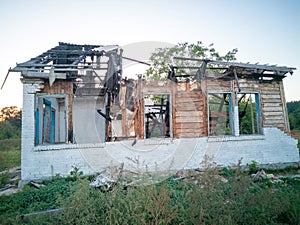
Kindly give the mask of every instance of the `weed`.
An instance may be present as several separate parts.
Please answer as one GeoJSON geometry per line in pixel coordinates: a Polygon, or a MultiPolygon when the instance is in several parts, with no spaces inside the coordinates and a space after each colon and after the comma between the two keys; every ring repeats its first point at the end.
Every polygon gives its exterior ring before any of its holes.
{"type": "Polygon", "coordinates": [[[70,176],[69,179],[74,180],[78,180],[79,178],[83,176],[83,172],[79,170],[81,169],[77,168],[79,167],[73,166],[73,168],[70,172],[70,176]]]}
{"type": "Polygon", "coordinates": [[[6,185],[10,178],[9,173],[3,173],[1,174],[0,175],[0,188],[4,187],[6,185]]]}
{"type": "Polygon", "coordinates": [[[251,164],[248,165],[249,169],[249,173],[252,174],[258,172],[259,169],[258,164],[254,159],[253,161],[252,159],[251,164]]]}
{"type": "Polygon", "coordinates": [[[227,167],[226,167],[222,168],[222,170],[218,173],[221,175],[226,177],[233,176],[233,174],[234,174],[232,170],[227,167]]]}

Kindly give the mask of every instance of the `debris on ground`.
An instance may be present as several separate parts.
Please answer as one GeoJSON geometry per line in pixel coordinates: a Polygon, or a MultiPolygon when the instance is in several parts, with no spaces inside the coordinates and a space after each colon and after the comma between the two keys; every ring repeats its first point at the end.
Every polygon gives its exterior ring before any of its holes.
{"type": "Polygon", "coordinates": [[[0,188],[0,196],[3,195],[10,195],[15,193],[19,191],[18,183],[21,178],[21,168],[19,167],[14,167],[7,170],[1,171],[0,174],[1,175],[7,174],[8,178],[8,180],[4,186],[5,187],[0,188]]]}
{"type": "Polygon", "coordinates": [[[36,183],[38,182],[31,181],[29,184],[37,189],[41,189],[39,188],[46,186],[44,184],[36,183]]]}
{"type": "MultiPolygon", "coordinates": [[[[191,183],[196,184],[200,183],[201,180],[205,174],[204,174],[205,172],[198,169],[189,169],[187,170],[180,170],[176,172],[176,178],[175,176],[174,180],[184,180],[191,183]]],[[[213,174],[209,174],[210,177],[215,180],[218,181],[225,183],[229,182],[227,181],[229,180],[220,175],[212,173],[213,174]]]]}
{"type": "Polygon", "coordinates": [[[117,167],[113,167],[109,168],[94,178],[94,179],[90,184],[91,187],[97,188],[101,190],[102,191],[108,191],[112,189],[118,182],[123,172],[124,162],[117,167]]]}
{"type": "Polygon", "coordinates": [[[158,183],[170,177],[170,173],[166,173],[162,172],[158,173],[151,173],[132,171],[123,169],[124,164],[119,165],[121,166],[115,167],[111,167],[104,171],[94,178],[92,182],[90,182],[90,186],[98,189],[104,192],[112,190],[117,185],[125,190],[129,187],[133,187],[149,185],[153,184],[158,183]]]}
{"type": "Polygon", "coordinates": [[[269,180],[273,183],[280,183],[284,181],[282,180],[278,177],[273,174],[269,174],[267,173],[262,169],[260,170],[255,174],[252,174],[251,176],[254,181],[257,180],[267,180],[265,179],[269,180]]]}

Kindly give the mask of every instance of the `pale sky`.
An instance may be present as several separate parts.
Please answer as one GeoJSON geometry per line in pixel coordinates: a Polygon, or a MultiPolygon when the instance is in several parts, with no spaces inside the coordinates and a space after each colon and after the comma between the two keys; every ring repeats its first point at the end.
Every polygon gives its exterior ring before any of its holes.
{"type": "MultiPolygon", "coordinates": [[[[59,41],[77,44],[97,44],[102,45],[111,44],[126,45],[137,42],[152,41],[172,43],[202,41],[206,46],[213,42],[217,51],[223,54],[234,48],[238,48],[237,61],[241,62],[277,64],[281,66],[289,66],[298,68],[293,75],[289,75],[284,81],[286,97],[287,101],[300,100],[300,1],[296,0],[200,0],[196,1],[158,0],[137,1],[97,0],[0,0],[0,85],[1,85],[9,68],[38,55],[57,45],[59,41]]],[[[22,107],[22,86],[20,80],[20,74],[11,72],[4,87],[0,92],[0,107],[15,105],[22,107]]]]}

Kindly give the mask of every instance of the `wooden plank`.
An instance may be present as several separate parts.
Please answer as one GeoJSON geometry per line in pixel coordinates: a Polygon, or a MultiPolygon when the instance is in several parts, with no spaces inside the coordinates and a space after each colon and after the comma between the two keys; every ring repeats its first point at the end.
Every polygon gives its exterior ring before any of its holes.
{"type": "Polygon", "coordinates": [[[263,103],[262,106],[262,108],[266,108],[266,109],[270,107],[271,108],[276,108],[280,107],[281,111],[282,109],[282,104],[278,103],[263,103]]]}
{"type": "Polygon", "coordinates": [[[262,83],[260,84],[261,88],[261,89],[268,88],[278,88],[279,87],[278,83],[274,82],[270,83],[262,83]]]}
{"type": "Polygon", "coordinates": [[[267,103],[282,103],[281,99],[279,98],[273,99],[275,98],[265,98],[263,99],[262,100],[262,104],[267,103]]]}
{"type": "Polygon", "coordinates": [[[169,87],[151,87],[143,86],[143,88],[142,92],[146,94],[156,94],[156,95],[161,93],[166,94],[171,94],[170,89],[169,87]]]}
{"type": "Polygon", "coordinates": [[[275,92],[279,93],[279,87],[272,87],[268,88],[262,87],[261,89],[260,87],[260,92],[263,93],[271,92],[275,92]]]}
{"type": "Polygon", "coordinates": [[[283,112],[282,111],[280,112],[263,112],[263,113],[265,117],[274,116],[283,116],[283,112]]]}
{"type": "Polygon", "coordinates": [[[278,91],[261,91],[261,95],[266,96],[270,95],[277,96],[278,96],[280,92],[278,91]]]}
{"type": "Polygon", "coordinates": [[[257,89],[259,89],[259,85],[255,83],[240,82],[239,84],[240,88],[251,88],[259,90],[257,89]]]}
{"type": "MultiPolygon", "coordinates": [[[[281,106],[271,107],[267,107],[263,106],[262,109],[263,112],[282,112],[282,110],[283,110],[281,106]]],[[[278,103],[271,103],[274,104],[280,104],[278,103]]]]}
{"type": "Polygon", "coordinates": [[[176,98],[175,100],[175,104],[185,102],[202,102],[202,98],[188,97],[184,98],[176,98]]]}
{"type": "Polygon", "coordinates": [[[201,133],[202,128],[201,130],[201,128],[197,129],[191,129],[193,128],[189,129],[178,129],[177,128],[176,133],[201,133]]]}
{"type": "Polygon", "coordinates": [[[187,98],[176,98],[175,101],[174,100],[176,106],[181,105],[183,103],[189,103],[201,105],[203,104],[203,100],[202,96],[201,98],[185,97],[187,98]]]}
{"type": "Polygon", "coordinates": [[[281,122],[282,123],[276,122],[272,123],[264,123],[264,127],[284,127],[285,129],[285,125],[281,122]]]}
{"type": "Polygon", "coordinates": [[[202,122],[203,120],[202,118],[198,117],[177,117],[175,118],[176,122],[180,123],[191,122],[196,122],[194,123],[198,122],[202,122]]]}
{"type": "MultiPolygon", "coordinates": [[[[22,76],[27,77],[43,78],[49,78],[49,74],[51,73],[37,72],[25,71],[27,72],[23,72],[22,75],[22,76]]],[[[66,79],[66,73],[55,73],[55,78],[60,79],[66,79]]]]}
{"type": "Polygon", "coordinates": [[[229,117],[229,112],[210,112],[209,115],[211,117],[215,117],[213,118],[218,117],[225,117],[225,116],[229,117]]]}
{"type": "Polygon", "coordinates": [[[278,88],[267,88],[265,89],[260,89],[260,91],[262,94],[266,94],[264,93],[268,94],[269,93],[280,94],[280,89],[278,88]]]}
{"type": "Polygon", "coordinates": [[[210,84],[206,86],[207,88],[207,90],[211,91],[215,91],[217,88],[218,90],[221,89],[225,91],[227,91],[225,90],[229,91],[231,87],[230,85],[227,85],[215,83],[216,84],[210,84]]]}
{"type": "Polygon", "coordinates": [[[278,93],[276,94],[271,95],[267,94],[261,94],[261,98],[264,99],[280,99],[280,94],[278,93]]]}
{"type": "Polygon", "coordinates": [[[278,123],[284,123],[282,115],[281,117],[275,116],[268,116],[270,117],[266,117],[263,119],[267,122],[265,123],[274,123],[272,122],[276,121],[278,122],[274,122],[276,123],[280,122],[278,123]]]}
{"type": "Polygon", "coordinates": [[[227,89],[225,90],[230,89],[231,85],[227,84],[219,83],[209,83],[211,84],[207,84],[207,89],[211,90],[212,88],[212,90],[217,87],[218,88],[227,89]]]}
{"type": "Polygon", "coordinates": [[[175,132],[176,134],[189,133],[204,133],[204,129],[203,128],[200,128],[196,129],[176,129],[175,132]]]}
{"type": "MultiPolygon", "coordinates": [[[[253,86],[256,86],[257,88],[260,87],[256,84],[252,84],[247,82],[241,82],[240,81],[239,86],[245,88],[253,86]]],[[[236,88],[237,86],[237,84],[235,83],[236,88]]]]}
{"type": "Polygon", "coordinates": [[[177,136],[175,137],[180,138],[194,138],[206,136],[202,133],[179,133],[175,135],[177,136]]]}
{"type": "Polygon", "coordinates": [[[186,97],[201,97],[202,95],[202,93],[198,91],[194,91],[186,92],[178,91],[180,92],[177,92],[175,96],[177,97],[175,98],[186,97]]]}
{"type": "Polygon", "coordinates": [[[287,129],[287,131],[290,131],[290,127],[288,113],[286,105],[286,101],[284,91],[283,83],[282,80],[279,84],[280,90],[280,95],[283,103],[285,107],[283,107],[283,117],[285,125],[285,129],[287,129]]]}
{"type": "Polygon", "coordinates": [[[221,87],[229,87],[229,88],[231,87],[231,83],[230,81],[218,80],[207,80],[206,83],[208,87],[216,86],[221,87]]]}
{"type": "Polygon", "coordinates": [[[203,116],[203,112],[201,111],[179,111],[179,112],[177,111],[175,115],[176,115],[176,118],[181,117],[201,117],[203,116]]]}
{"type": "Polygon", "coordinates": [[[198,103],[196,103],[192,102],[192,103],[189,102],[187,103],[176,104],[174,108],[175,111],[202,111],[204,110],[204,107],[198,103]]]}
{"type": "Polygon", "coordinates": [[[196,123],[194,123],[198,125],[194,125],[189,127],[177,125],[177,124],[174,126],[177,132],[178,131],[188,129],[198,130],[202,130],[204,128],[202,123],[198,123],[200,122],[196,123]]]}
{"type": "Polygon", "coordinates": [[[264,120],[264,124],[272,125],[279,124],[284,124],[282,118],[278,118],[280,119],[266,119],[264,120]]]}
{"type": "Polygon", "coordinates": [[[279,124],[284,124],[283,120],[282,119],[280,120],[268,120],[264,121],[264,125],[272,125],[277,126],[279,124]]]}
{"type": "Polygon", "coordinates": [[[203,122],[196,122],[198,123],[188,122],[184,123],[178,122],[176,120],[175,127],[177,129],[191,129],[189,128],[195,129],[199,129],[203,128],[203,122]]]}

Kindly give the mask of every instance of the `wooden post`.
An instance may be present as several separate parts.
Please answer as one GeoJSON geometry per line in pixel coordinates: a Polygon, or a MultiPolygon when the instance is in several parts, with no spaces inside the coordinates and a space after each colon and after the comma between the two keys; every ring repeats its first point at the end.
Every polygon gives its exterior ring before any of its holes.
{"type": "Polygon", "coordinates": [[[177,94],[178,84],[174,82],[171,83],[172,90],[171,94],[172,94],[171,100],[170,104],[171,103],[170,107],[172,115],[170,119],[170,136],[173,137],[177,137],[176,128],[176,98],[177,94]]]}
{"type": "Polygon", "coordinates": [[[285,128],[289,133],[290,131],[290,126],[289,122],[287,109],[285,95],[283,84],[283,81],[279,81],[280,96],[282,104],[283,116],[284,118],[285,128]]]}
{"type": "Polygon", "coordinates": [[[122,81],[121,86],[121,102],[122,102],[121,106],[122,114],[122,135],[123,137],[127,137],[128,136],[127,127],[127,121],[126,104],[126,88],[125,81],[122,81]]]}
{"type": "Polygon", "coordinates": [[[142,86],[142,82],[141,78],[139,78],[136,85],[135,98],[135,109],[134,118],[135,136],[138,137],[143,138],[144,134],[144,122],[143,124],[144,118],[143,101],[142,96],[142,92],[141,90],[142,86]]]}
{"type": "Polygon", "coordinates": [[[186,81],[186,92],[190,92],[190,80],[188,78],[186,81]]]}

